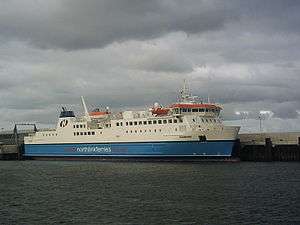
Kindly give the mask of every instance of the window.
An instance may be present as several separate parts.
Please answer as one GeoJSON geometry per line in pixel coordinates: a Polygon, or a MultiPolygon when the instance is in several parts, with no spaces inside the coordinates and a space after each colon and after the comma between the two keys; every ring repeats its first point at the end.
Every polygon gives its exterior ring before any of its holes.
{"type": "Polygon", "coordinates": [[[137,130],[135,130],[135,133],[137,133],[137,130]]]}
{"type": "Polygon", "coordinates": [[[207,124],[209,122],[207,118],[206,120],[207,124]]]}
{"type": "Polygon", "coordinates": [[[172,119],[169,119],[168,122],[171,123],[172,123],[172,119]]]}
{"type": "Polygon", "coordinates": [[[120,122],[120,126],[123,126],[123,124],[124,123],[120,122]]]}
{"type": "Polygon", "coordinates": [[[174,119],[174,123],[177,123],[177,121],[178,120],[174,119]]]}
{"type": "Polygon", "coordinates": [[[177,128],[175,128],[175,131],[177,131],[177,128]]]}
{"type": "Polygon", "coordinates": [[[193,112],[198,112],[198,109],[197,108],[193,108],[192,111],[193,112]]]}
{"type": "Polygon", "coordinates": [[[158,124],[162,124],[162,120],[158,120],[158,124]]]}
{"type": "Polygon", "coordinates": [[[134,125],[137,125],[137,121],[134,121],[134,125]]]}
{"type": "Polygon", "coordinates": [[[125,132],[128,133],[128,130],[125,132]]]}
{"type": "Polygon", "coordinates": [[[79,128],[79,125],[76,125],[76,128],[79,128]]]}
{"type": "Polygon", "coordinates": [[[150,128],[149,131],[150,132],[151,132],[150,128]]]}
{"type": "Polygon", "coordinates": [[[147,121],[143,121],[143,124],[146,125],[147,123],[147,121]]]}
{"type": "Polygon", "coordinates": [[[75,135],[73,136],[76,136],[76,132],[72,133],[75,135]]]}
{"type": "Polygon", "coordinates": [[[83,128],[86,128],[86,125],[83,125],[83,128]]]}
{"type": "Polygon", "coordinates": [[[142,130],[140,130],[140,133],[142,133],[142,130]]]}
{"type": "Polygon", "coordinates": [[[129,125],[132,126],[133,124],[133,122],[129,122],[129,125]]]}
{"type": "Polygon", "coordinates": [[[156,129],[154,129],[154,132],[156,132],[156,129]]]}
{"type": "Polygon", "coordinates": [[[159,129],[159,132],[161,132],[161,129],[159,129]]]}
{"type": "Polygon", "coordinates": [[[96,132],[92,131],[92,135],[95,135],[95,133],[96,132]]]}
{"type": "Polygon", "coordinates": [[[80,135],[83,135],[83,132],[80,132],[80,135]]]}
{"type": "Polygon", "coordinates": [[[183,107],[182,112],[187,112],[187,110],[188,109],[184,108],[183,107]]]}
{"type": "Polygon", "coordinates": [[[205,122],[203,118],[201,118],[202,122],[204,123],[205,122]]]}
{"type": "Polygon", "coordinates": [[[142,121],[139,121],[139,125],[142,125],[143,124],[142,121]]]}
{"type": "Polygon", "coordinates": [[[128,126],[128,122],[126,122],[126,126],[128,126]]]}
{"type": "Polygon", "coordinates": [[[132,130],[129,132],[132,133],[132,130]]]}
{"type": "Polygon", "coordinates": [[[152,125],[152,121],[148,121],[149,126],[151,123],[152,125]]]}
{"type": "Polygon", "coordinates": [[[153,124],[157,124],[157,121],[155,120],[154,119],[153,124]]]}
{"type": "Polygon", "coordinates": [[[188,107],[187,112],[191,112],[191,109],[189,108],[188,107]]]}
{"type": "Polygon", "coordinates": [[[73,128],[76,128],[75,124],[74,126],[73,124],[73,128]]]}
{"type": "Polygon", "coordinates": [[[163,123],[166,124],[167,122],[167,120],[163,120],[163,123]]]}
{"type": "Polygon", "coordinates": [[[91,132],[89,130],[88,135],[91,135],[91,132]]]}
{"type": "Polygon", "coordinates": [[[87,135],[87,132],[84,132],[84,135],[87,135]]]}
{"type": "Polygon", "coordinates": [[[81,123],[80,126],[81,129],[83,127],[81,123]]]}
{"type": "Polygon", "coordinates": [[[79,131],[78,133],[77,131],[76,135],[80,135],[79,131]]]}
{"type": "Polygon", "coordinates": [[[202,108],[198,110],[200,111],[198,112],[202,112],[206,111],[202,108]]]}
{"type": "Polygon", "coordinates": [[[119,122],[118,123],[117,121],[116,126],[119,126],[119,122]]]}

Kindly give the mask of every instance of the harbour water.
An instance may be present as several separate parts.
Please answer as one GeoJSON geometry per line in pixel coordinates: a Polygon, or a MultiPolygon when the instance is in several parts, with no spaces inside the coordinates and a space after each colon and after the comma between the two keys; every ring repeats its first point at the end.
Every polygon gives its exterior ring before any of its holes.
{"type": "Polygon", "coordinates": [[[247,162],[233,163],[229,162],[211,163],[207,162],[193,163],[107,162],[87,161],[1,161],[0,166],[0,224],[300,224],[300,163],[278,162],[261,163],[247,162]]]}

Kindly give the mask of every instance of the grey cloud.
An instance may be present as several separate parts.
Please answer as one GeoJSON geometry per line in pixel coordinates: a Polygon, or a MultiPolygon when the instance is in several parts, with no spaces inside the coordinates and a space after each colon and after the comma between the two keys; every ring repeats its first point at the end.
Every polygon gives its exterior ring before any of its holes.
{"type": "Polygon", "coordinates": [[[223,118],[227,119],[240,120],[233,112],[246,110],[251,111],[250,118],[256,123],[259,110],[271,110],[282,120],[299,120],[296,113],[300,108],[300,92],[298,86],[300,82],[300,54],[298,48],[300,44],[299,27],[300,15],[298,1],[235,1],[169,1],[27,1],[2,1],[0,9],[0,112],[6,116],[1,119],[0,124],[16,121],[39,121],[43,123],[55,122],[59,107],[65,105],[81,114],[80,95],[85,95],[89,108],[110,106],[114,110],[129,108],[147,108],[157,101],[165,105],[177,100],[178,92],[183,79],[187,78],[194,94],[205,100],[209,94],[211,100],[224,104],[223,118]]]}
{"type": "Polygon", "coordinates": [[[0,12],[0,34],[10,40],[17,39],[30,42],[32,44],[44,48],[59,48],[71,50],[75,49],[92,48],[102,47],[116,41],[122,41],[130,39],[143,40],[161,36],[170,32],[183,31],[192,34],[221,28],[227,20],[230,20],[235,14],[230,7],[225,4],[221,1],[207,1],[191,0],[183,2],[182,1],[156,0],[143,1],[129,0],[124,1],[110,0],[105,1],[89,0],[85,1],[75,0],[67,1],[40,2],[32,1],[27,1],[27,4],[16,1],[0,3],[4,6],[0,12]]]}

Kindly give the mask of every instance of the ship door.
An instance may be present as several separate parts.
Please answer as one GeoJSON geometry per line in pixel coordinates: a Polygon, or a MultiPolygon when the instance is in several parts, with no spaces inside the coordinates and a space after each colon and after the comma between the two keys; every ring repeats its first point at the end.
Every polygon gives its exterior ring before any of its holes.
{"type": "Polygon", "coordinates": [[[201,135],[200,137],[199,135],[199,141],[201,142],[205,142],[207,140],[205,135],[201,135]]]}

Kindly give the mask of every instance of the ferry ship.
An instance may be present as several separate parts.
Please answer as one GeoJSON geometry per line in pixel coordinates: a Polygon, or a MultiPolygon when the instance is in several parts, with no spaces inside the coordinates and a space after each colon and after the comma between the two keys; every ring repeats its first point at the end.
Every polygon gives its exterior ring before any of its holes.
{"type": "Polygon", "coordinates": [[[83,97],[81,99],[85,115],[76,117],[73,111],[68,110],[63,107],[57,123],[56,129],[50,130],[41,130],[27,136],[24,140],[25,149],[24,156],[29,158],[48,157],[61,157],[110,158],[150,158],[181,158],[226,157],[231,156],[232,150],[240,127],[234,126],[225,126],[220,117],[221,106],[208,102],[197,101],[195,96],[192,96],[185,82],[180,92],[180,96],[179,101],[167,107],[163,107],[156,103],[151,109],[143,111],[125,111],[116,113],[112,113],[108,107],[102,111],[98,109],[89,112],[83,97]]]}

